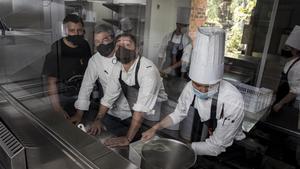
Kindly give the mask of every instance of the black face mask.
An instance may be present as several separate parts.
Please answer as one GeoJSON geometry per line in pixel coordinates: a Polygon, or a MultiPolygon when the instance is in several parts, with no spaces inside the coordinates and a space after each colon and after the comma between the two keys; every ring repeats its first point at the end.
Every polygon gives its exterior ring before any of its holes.
{"type": "Polygon", "coordinates": [[[115,43],[112,41],[111,43],[104,45],[106,44],[99,44],[101,45],[97,46],[97,50],[102,56],[106,57],[110,55],[114,49],[115,47],[115,43]]]}
{"type": "Polygon", "coordinates": [[[127,64],[128,63],[136,58],[136,54],[135,50],[130,50],[123,47],[119,47],[115,54],[118,61],[119,61],[123,64],[127,64]]]}
{"type": "Polygon", "coordinates": [[[83,35],[69,35],[65,38],[74,45],[78,46],[79,45],[83,44],[84,43],[84,39],[83,35]]]}

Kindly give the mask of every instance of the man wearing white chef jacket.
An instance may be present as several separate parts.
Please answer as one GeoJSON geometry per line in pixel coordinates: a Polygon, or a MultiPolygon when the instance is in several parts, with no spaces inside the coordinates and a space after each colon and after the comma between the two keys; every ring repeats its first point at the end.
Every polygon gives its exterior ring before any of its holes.
{"type": "Polygon", "coordinates": [[[187,117],[188,112],[190,108],[194,108],[200,118],[202,125],[202,129],[199,140],[194,141],[191,146],[198,155],[205,155],[216,156],[225,151],[227,147],[231,146],[234,140],[240,140],[246,137],[242,131],[242,123],[244,116],[244,102],[241,93],[232,85],[229,82],[222,80],[224,68],[224,52],[225,34],[223,30],[219,28],[209,27],[198,28],[195,50],[194,49],[191,61],[191,68],[189,74],[191,81],[187,83],[180,96],[176,108],[173,113],[172,113],[160,122],[142,134],[142,140],[146,141],[152,138],[158,130],[178,123],[187,117]],[[214,106],[213,102],[216,102],[216,106],[214,106]]]}
{"type": "MultiPolygon", "coordinates": [[[[74,105],[77,110],[76,114],[70,119],[73,123],[77,124],[82,120],[83,112],[89,110],[90,102],[90,95],[94,93],[92,92],[94,85],[98,83],[99,89],[100,95],[104,95],[103,91],[104,92],[108,86],[109,87],[112,69],[117,62],[117,58],[114,54],[115,45],[113,28],[111,26],[104,24],[100,24],[95,27],[95,32],[94,41],[97,51],[92,57],[89,61],[83,79],[78,97],[74,105]]],[[[125,97],[123,93],[121,93],[119,97],[108,113],[112,116],[107,116],[107,123],[109,123],[108,119],[116,119],[117,121],[121,120],[125,120],[131,117],[131,112],[129,106],[125,97]]]]}
{"type": "MultiPolygon", "coordinates": [[[[293,104],[294,107],[299,110],[300,108],[300,26],[296,25],[286,41],[286,45],[290,47],[291,48],[292,58],[286,63],[281,76],[280,83],[279,87],[277,91],[275,104],[272,109],[276,112],[280,111],[284,106],[285,105],[289,104],[293,104]]],[[[300,124],[298,124],[298,128],[300,128],[300,124]]]]}
{"type": "Polygon", "coordinates": [[[118,61],[113,67],[111,73],[109,86],[106,88],[104,96],[101,100],[101,103],[98,114],[90,129],[90,134],[94,135],[101,132],[102,120],[108,111],[119,97],[122,92],[124,93],[130,107],[132,114],[131,123],[126,135],[119,137],[107,139],[104,144],[111,147],[122,146],[126,146],[134,139],[140,128],[144,117],[144,115],[151,115],[158,113],[159,109],[155,109],[156,103],[167,100],[167,95],[165,92],[162,80],[156,67],[151,61],[146,58],[139,55],[136,38],[131,34],[124,33],[116,37],[116,50],[115,54],[118,61]]]}
{"type": "Polygon", "coordinates": [[[164,37],[161,44],[158,55],[160,72],[164,74],[167,74],[175,76],[183,77],[187,73],[190,62],[190,60],[192,49],[192,45],[190,37],[187,34],[187,29],[189,24],[190,8],[184,7],[179,7],[177,11],[176,29],[170,33],[165,36],[164,37]]]}

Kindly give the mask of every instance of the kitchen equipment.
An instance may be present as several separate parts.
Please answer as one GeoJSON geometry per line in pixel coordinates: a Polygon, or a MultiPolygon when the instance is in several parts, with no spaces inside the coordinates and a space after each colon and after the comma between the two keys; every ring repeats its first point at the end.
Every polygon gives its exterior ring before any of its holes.
{"type": "Polygon", "coordinates": [[[196,156],[194,152],[190,147],[183,143],[179,141],[171,139],[160,138],[160,139],[155,140],[151,140],[143,145],[142,150],[142,154],[141,169],[187,169],[193,166],[196,160],[196,156]]]}

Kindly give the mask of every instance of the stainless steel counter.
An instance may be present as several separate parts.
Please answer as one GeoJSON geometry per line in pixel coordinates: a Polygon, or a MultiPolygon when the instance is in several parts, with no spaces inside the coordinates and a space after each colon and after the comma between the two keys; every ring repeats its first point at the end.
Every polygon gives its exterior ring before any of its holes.
{"type": "Polygon", "coordinates": [[[27,87],[31,85],[19,84],[12,84],[1,86],[3,95],[9,102],[5,105],[1,104],[1,111],[5,111],[0,116],[6,124],[9,124],[9,128],[21,129],[24,130],[24,126],[15,126],[18,124],[20,125],[24,123],[14,123],[17,121],[28,121],[27,124],[32,126],[28,132],[13,131],[16,133],[21,133],[21,136],[17,135],[19,137],[23,136],[36,142],[38,142],[36,147],[42,147],[42,149],[38,151],[39,155],[34,154],[35,151],[28,151],[27,158],[32,158],[33,161],[29,168],[40,168],[48,163],[48,161],[44,159],[40,159],[43,157],[52,159],[49,161],[51,168],[61,168],[56,166],[66,166],[62,168],[82,168],[121,169],[136,169],[137,167],[119,154],[106,147],[96,138],[89,135],[83,132],[78,128],[68,122],[60,115],[53,112],[47,97],[42,97],[42,94],[34,95],[33,91],[38,91],[35,84],[33,88],[27,87]],[[24,99],[19,100],[15,97],[20,97],[24,99]],[[27,90],[24,90],[24,86],[26,86],[27,90]],[[10,93],[5,90],[10,90],[10,93]],[[44,140],[49,140],[48,142],[44,140]]]}
{"type": "MultiPolygon", "coordinates": [[[[53,112],[49,99],[44,92],[44,87],[39,78],[34,80],[26,81],[15,83],[4,84],[1,86],[2,94],[0,94],[0,99],[2,96],[1,111],[6,112],[0,114],[1,119],[8,124],[11,128],[23,129],[23,126],[15,126],[23,124],[22,122],[15,123],[15,121],[28,121],[27,124],[33,126],[33,128],[24,133],[17,131],[19,137],[26,135],[28,138],[27,140],[34,138],[41,138],[28,142],[30,143],[34,142],[37,146],[38,150],[32,148],[28,150],[29,154],[28,158],[31,158],[31,168],[42,165],[48,165],[54,168],[53,166],[58,165],[67,166],[63,168],[80,168],[123,169],[133,169],[138,168],[128,160],[128,147],[120,147],[116,149],[110,149],[104,146],[101,142],[112,136],[112,132],[100,133],[102,134],[95,137],[88,135],[73,125],[69,123],[61,116],[53,112]],[[37,135],[32,135],[32,133],[37,133],[37,135]],[[47,155],[48,152],[53,155],[47,155]]],[[[169,94],[169,102],[175,103],[172,106],[175,106],[179,96],[186,83],[186,81],[182,79],[164,79],[166,90],[169,94]]],[[[182,141],[186,141],[179,137],[178,131],[174,131],[165,129],[159,135],[166,137],[178,139],[182,141]]],[[[258,121],[248,120],[246,118],[243,125],[255,124],[258,121]]],[[[144,126],[150,127],[156,122],[152,122],[145,120],[144,126]]],[[[167,111],[171,111],[174,107],[169,107],[167,111]]]]}

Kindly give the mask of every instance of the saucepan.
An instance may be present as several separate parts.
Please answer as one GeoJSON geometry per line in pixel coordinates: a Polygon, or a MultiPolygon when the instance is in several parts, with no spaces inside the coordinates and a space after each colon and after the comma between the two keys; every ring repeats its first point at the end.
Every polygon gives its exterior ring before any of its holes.
{"type": "Polygon", "coordinates": [[[156,140],[151,140],[143,145],[141,153],[142,158],[141,163],[141,169],[188,169],[194,165],[196,161],[196,156],[194,152],[190,147],[185,144],[181,142],[176,140],[163,138],[160,138],[156,140]]]}

